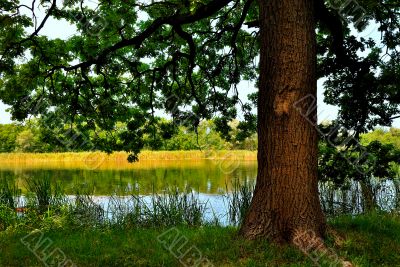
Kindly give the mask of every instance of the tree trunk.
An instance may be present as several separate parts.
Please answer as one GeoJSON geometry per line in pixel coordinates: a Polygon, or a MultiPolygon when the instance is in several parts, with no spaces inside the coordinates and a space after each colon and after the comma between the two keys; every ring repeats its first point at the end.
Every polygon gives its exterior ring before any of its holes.
{"type": "Polygon", "coordinates": [[[400,184],[398,176],[397,178],[396,176],[393,180],[393,182],[395,190],[395,199],[396,201],[395,208],[398,209],[400,208],[400,184]]]}
{"type": "Polygon", "coordinates": [[[363,200],[363,211],[366,212],[370,212],[374,210],[377,206],[374,195],[373,191],[372,186],[369,181],[362,181],[358,182],[360,183],[363,200]]]}
{"type": "Polygon", "coordinates": [[[258,177],[251,206],[242,226],[240,232],[245,238],[254,239],[259,237],[266,238],[279,242],[293,242],[300,234],[309,233],[317,237],[323,237],[325,230],[325,218],[319,202],[317,183],[317,149],[316,112],[316,50],[314,8],[312,0],[260,0],[261,53],[260,58],[260,76],[258,106],[258,177]]]}

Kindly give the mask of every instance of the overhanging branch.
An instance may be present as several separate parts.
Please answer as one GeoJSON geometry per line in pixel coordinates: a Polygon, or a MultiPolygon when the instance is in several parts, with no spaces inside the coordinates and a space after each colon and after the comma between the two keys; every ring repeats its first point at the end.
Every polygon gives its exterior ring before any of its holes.
{"type": "Polygon", "coordinates": [[[56,66],[51,69],[49,74],[51,75],[54,71],[61,69],[69,71],[81,68],[87,68],[95,64],[102,64],[111,53],[125,47],[132,46],[139,48],[146,39],[148,38],[162,26],[165,25],[178,26],[192,23],[211,16],[227,5],[234,0],[215,0],[207,4],[201,6],[193,13],[177,14],[170,16],[159,18],[153,21],[153,23],[145,30],[136,36],[130,39],[124,39],[109,47],[102,51],[97,57],[75,65],[71,66],[56,66]]]}
{"type": "Polygon", "coordinates": [[[343,25],[341,20],[339,16],[330,11],[326,6],[323,0],[315,0],[315,12],[317,20],[322,24],[330,31],[332,38],[332,43],[331,47],[332,51],[336,56],[340,63],[344,63],[347,61],[344,44],[344,34],[343,25]]]}

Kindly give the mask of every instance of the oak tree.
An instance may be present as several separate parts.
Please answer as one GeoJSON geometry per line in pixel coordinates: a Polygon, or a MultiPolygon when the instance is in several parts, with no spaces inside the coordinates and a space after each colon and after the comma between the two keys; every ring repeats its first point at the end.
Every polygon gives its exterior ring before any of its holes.
{"type": "Polygon", "coordinates": [[[61,3],[55,0],[27,1],[0,0],[0,99],[11,107],[12,119],[23,120],[30,116],[38,116],[47,121],[49,128],[64,124],[74,124],[82,133],[99,128],[110,133],[96,141],[96,147],[106,151],[125,150],[132,153],[129,160],[134,161],[143,145],[143,132],[150,132],[157,110],[162,110],[171,115],[175,124],[197,127],[201,119],[214,118],[220,133],[230,132],[229,123],[241,109],[246,121],[239,126],[245,136],[246,130],[258,128],[258,176],[252,204],[240,232],[246,238],[269,238],[276,241],[293,242],[297,235],[307,231],[323,238],[325,230],[325,219],[319,203],[317,184],[317,157],[316,102],[317,78],[325,78],[325,101],[339,106],[339,121],[354,134],[356,141],[359,135],[377,124],[388,125],[398,115],[400,98],[399,34],[400,12],[398,0],[325,1],[321,0],[183,0],[154,1],[124,0],[106,1],[66,0],[61,3]],[[252,105],[241,101],[237,86],[241,80],[257,81],[258,94],[251,96],[257,107],[257,114],[252,114],[252,105]],[[46,27],[67,24],[76,28],[76,34],[61,39],[43,34],[46,27]],[[120,134],[118,143],[113,142],[113,130],[117,122],[126,122],[126,128],[120,134]],[[378,41],[365,35],[374,26],[378,41]],[[39,8],[44,14],[38,16],[39,8]]]}

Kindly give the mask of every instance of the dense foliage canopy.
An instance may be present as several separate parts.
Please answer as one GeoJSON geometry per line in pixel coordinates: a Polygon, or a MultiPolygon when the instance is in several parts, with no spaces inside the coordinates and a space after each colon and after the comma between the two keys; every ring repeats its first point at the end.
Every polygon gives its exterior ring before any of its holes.
{"type": "MultiPolygon", "coordinates": [[[[59,4],[56,0],[28,1],[1,0],[0,8],[0,99],[11,107],[12,119],[23,120],[31,116],[40,116],[50,132],[73,124],[81,135],[88,137],[91,131],[98,130],[108,132],[97,136],[96,148],[108,151],[123,150],[133,152],[132,161],[144,145],[144,139],[147,133],[156,131],[156,112],[161,109],[172,117],[173,124],[197,128],[201,120],[213,118],[219,131],[228,136],[230,129],[229,122],[237,117],[239,108],[245,119],[238,127],[242,140],[250,136],[256,128],[256,114],[252,113],[257,100],[257,94],[249,95],[250,102],[242,101],[236,85],[242,80],[256,81],[258,72],[259,39],[257,2],[252,0],[217,0],[123,1],[87,1],[69,0],[59,4]],[[67,22],[76,28],[76,34],[59,40],[42,34],[44,28],[59,21],[67,22]],[[120,122],[125,126],[114,136],[120,122]]],[[[388,126],[399,113],[400,93],[400,32],[400,9],[398,0],[323,1],[317,0],[316,4],[318,43],[318,76],[325,79],[325,99],[327,103],[338,105],[340,109],[338,121],[357,136],[378,124],[388,126]]]]}

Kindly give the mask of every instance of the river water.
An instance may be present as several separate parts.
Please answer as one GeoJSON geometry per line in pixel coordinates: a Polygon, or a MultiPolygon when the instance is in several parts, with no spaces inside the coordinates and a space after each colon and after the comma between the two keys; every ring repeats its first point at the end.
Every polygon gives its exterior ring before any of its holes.
{"type": "MultiPolygon", "coordinates": [[[[110,195],[117,195],[121,198],[128,198],[133,191],[147,200],[153,194],[162,194],[166,188],[176,188],[184,192],[189,188],[200,201],[207,204],[208,210],[205,215],[209,218],[215,215],[221,218],[227,214],[227,198],[232,192],[234,182],[255,184],[257,172],[257,161],[225,162],[207,159],[204,160],[145,160],[132,164],[125,162],[104,162],[95,168],[91,168],[81,162],[52,162],[54,161],[35,163],[0,163],[0,179],[13,180],[22,191],[22,194],[26,192],[26,180],[46,178],[51,180],[52,184],[59,183],[63,189],[65,194],[71,198],[79,192],[92,195],[94,200],[106,209],[109,204],[110,195]]],[[[358,213],[364,210],[362,191],[357,182],[353,182],[348,190],[335,190],[327,184],[320,184],[320,190],[321,202],[325,212],[330,215],[345,213],[358,213]]],[[[392,181],[374,182],[372,186],[375,200],[380,207],[386,210],[399,209],[399,190],[392,181]]]]}

